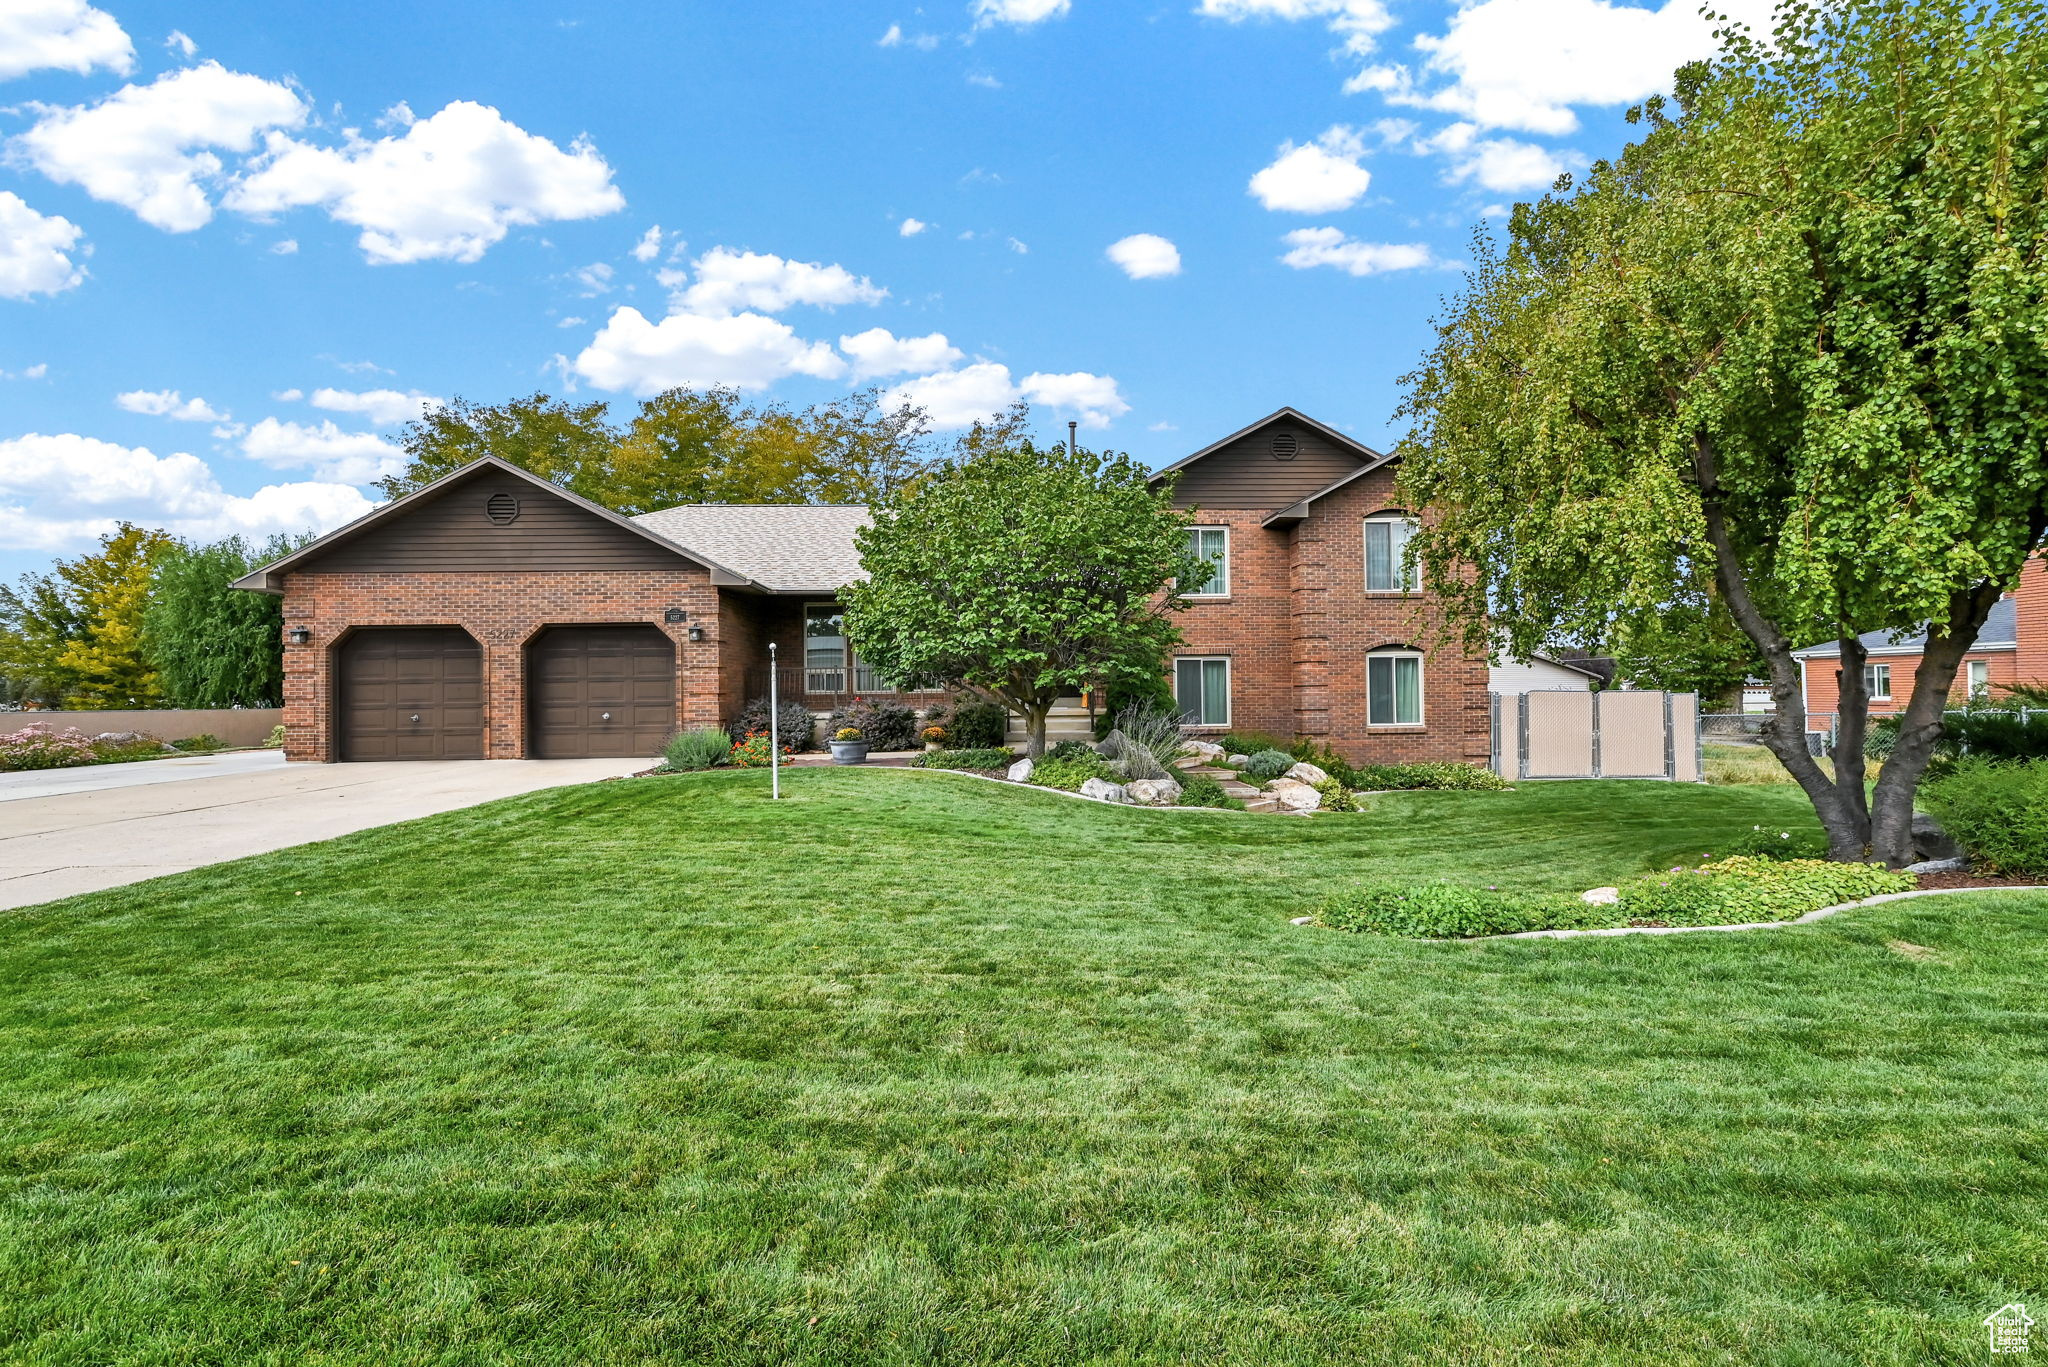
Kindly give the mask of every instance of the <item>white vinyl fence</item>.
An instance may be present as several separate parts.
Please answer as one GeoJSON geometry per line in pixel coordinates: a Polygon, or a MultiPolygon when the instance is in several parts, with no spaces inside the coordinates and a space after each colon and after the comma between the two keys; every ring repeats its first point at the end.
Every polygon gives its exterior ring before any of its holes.
{"type": "Polygon", "coordinates": [[[1703,781],[1698,695],[1634,690],[1560,691],[1491,695],[1494,771],[1510,779],[1646,778],[1688,782],[1703,781]]]}

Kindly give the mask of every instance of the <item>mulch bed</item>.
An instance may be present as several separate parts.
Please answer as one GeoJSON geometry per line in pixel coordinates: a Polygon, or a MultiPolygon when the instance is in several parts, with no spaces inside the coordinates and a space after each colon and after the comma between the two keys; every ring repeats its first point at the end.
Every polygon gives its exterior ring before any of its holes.
{"type": "Polygon", "coordinates": [[[2039,886],[2044,880],[2037,877],[2006,875],[1967,871],[1916,874],[1919,889],[1926,890],[1983,887],[2020,886],[2039,886]]]}

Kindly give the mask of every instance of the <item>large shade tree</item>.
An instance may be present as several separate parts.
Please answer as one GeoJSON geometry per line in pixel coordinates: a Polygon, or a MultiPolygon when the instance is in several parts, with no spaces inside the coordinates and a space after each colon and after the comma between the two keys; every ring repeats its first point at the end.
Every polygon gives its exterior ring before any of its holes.
{"type": "Polygon", "coordinates": [[[157,672],[143,650],[144,618],[155,568],[177,545],[165,532],[125,524],[103,536],[96,551],[56,563],[50,573],[25,575],[16,588],[0,588],[0,668],[23,698],[73,708],[148,708],[164,703],[157,672]]]}
{"type": "Polygon", "coordinates": [[[1208,567],[1190,553],[1184,516],[1173,510],[1170,487],[1149,484],[1146,469],[1129,457],[1022,442],[987,442],[882,500],[857,540],[867,578],[843,590],[849,635],[866,661],[902,686],[961,688],[1002,704],[1024,718],[1032,757],[1044,754],[1046,717],[1057,699],[1091,685],[1138,687],[1158,681],[1178,632],[1170,616],[1186,603],[1172,591],[1175,582],[1202,578],[1208,567]]]}
{"type": "Polygon", "coordinates": [[[281,599],[236,589],[231,584],[258,566],[281,558],[311,539],[308,535],[278,535],[259,545],[237,536],[209,544],[180,542],[157,560],[143,618],[142,653],[158,673],[160,690],[169,706],[186,708],[273,707],[281,704],[283,691],[281,599]]]}
{"type": "Polygon", "coordinates": [[[1785,4],[1768,40],[1729,30],[1717,61],[1680,72],[1674,104],[1635,111],[1645,136],[1580,184],[1516,209],[1503,249],[1478,239],[1468,283],[1441,320],[1437,345],[1410,381],[1404,496],[1441,512],[1417,540],[1433,588],[1460,604],[1475,641],[1502,631],[1517,652],[1665,617],[1710,623],[1717,599],[1765,660],[1777,709],[1762,738],[1811,798],[1837,859],[1910,860],[1912,805],[1961,659],[2048,527],[2048,261],[2043,218],[2048,155],[2048,34],[2041,0],[1834,0],[1785,4]],[[1870,791],[1861,754],[1867,714],[1860,632],[1927,630],[1927,646],[1891,757],[1870,791]],[[1841,697],[1832,772],[1811,757],[1794,647],[1839,641],[1841,697]]]}

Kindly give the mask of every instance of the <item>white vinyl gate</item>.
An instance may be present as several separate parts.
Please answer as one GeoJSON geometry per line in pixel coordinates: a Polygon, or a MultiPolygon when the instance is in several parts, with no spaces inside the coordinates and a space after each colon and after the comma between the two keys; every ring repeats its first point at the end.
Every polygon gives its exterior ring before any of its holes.
{"type": "Polygon", "coordinates": [[[1491,695],[1494,771],[1510,779],[1640,778],[1690,782],[1703,781],[1698,695],[1630,690],[1581,691],[1563,690],[1491,695]]]}

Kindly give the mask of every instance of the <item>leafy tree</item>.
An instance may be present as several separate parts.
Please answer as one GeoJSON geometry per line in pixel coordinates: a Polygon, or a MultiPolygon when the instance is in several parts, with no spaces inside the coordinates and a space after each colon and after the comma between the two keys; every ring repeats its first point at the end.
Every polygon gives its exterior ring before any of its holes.
{"type": "Polygon", "coordinates": [[[1724,605],[1710,595],[1702,602],[1681,601],[1667,605],[1661,613],[1633,615],[1611,642],[1618,675],[1638,687],[1699,694],[1703,710],[1739,710],[1746,680],[1767,673],[1762,653],[1737,624],[1724,605]]]}
{"type": "Polygon", "coordinates": [[[1170,586],[1204,571],[1188,549],[1184,517],[1172,509],[1170,489],[1149,486],[1145,469],[1127,456],[1037,447],[1025,440],[952,460],[878,501],[873,524],[856,538],[868,578],[843,590],[848,632],[864,659],[904,686],[966,689],[1023,715],[1033,758],[1043,754],[1046,716],[1055,700],[1091,684],[1135,685],[1163,674],[1165,653],[1179,635],[1168,614],[1185,606],[1170,586]]]}
{"type": "Polygon", "coordinates": [[[1639,625],[1674,602],[1718,597],[1767,663],[1777,710],[1762,738],[1811,798],[1837,859],[1910,860],[1912,805],[1956,670],[1989,611],[2048,529],[2048,272],[2042,188],[2048,157],[2048,38],[2042,1],[1791,0],[1768,47],[1726,31],[1720,59],[1679,73],[1676,118],[1656,101],[1631,115],[1649,131],[1614,162],[1514,213],[1504,251],[1477,240],[1474,265],[1408,395],[1403,497],[1441,512],[1417,540],[1433,588],[1459,607],[1475,641],[1499,630],[1520,653],[1553,636],[1591,637],[1612,620],[1639,625]],[[1867,712],[1859,631],[1930,631],[1893,755],[1868,794],[1862,757],[1867,712]],[[1808,756],[1795,646],[1840,640],[1842,697],[1833,775],[1808,756]]]}
{"type": "Polygon", "coordinates": [[[803,409],[748,405],[734,388],[672,389],[646,399],[623,431],[612,425],[605,403],[574,404],[541,393],[491,406],[458,399],[407,424],[399,439],[409,458],[407,468],[379,484],[386,497],[400,497],[486,454],[506,460],[582,497],[628,515],[691,503],[870,502],[902,484],[931,463],[923,441],[930,430],[922,410],[906,405],[886,410],[874,388],[803,409]]]}
{"type": "Polygon", "coordinates": [[[102,538],[98,552],[69,561],[59,560],[49,574],[25,576],[17,590],[0,590],[0,646],[6,653],[0,671],[24,683],[38,697],[76,708],[149,708],[163,704],[157,674],[142,651],[142,623],[154,568],[176,543],[165,533],[122,523],[117,531],[102,538]]]}
{"type": "Polygon", "coordinates": [[[310,537],[277,536],[258,548],[236,536],[208,545],[177,543],[159,559],[143,620],[143,651],[158,673],[162,692],[173,707],[202,708],[278,706],[282,699],[282,610],[277,597],[232,589],[231,583],[255,568],[292,552],[310,537]]]}

